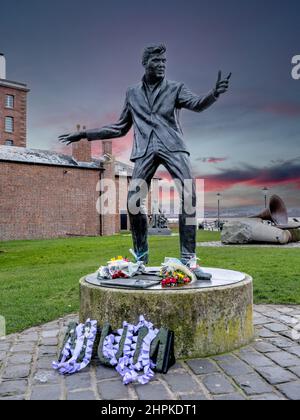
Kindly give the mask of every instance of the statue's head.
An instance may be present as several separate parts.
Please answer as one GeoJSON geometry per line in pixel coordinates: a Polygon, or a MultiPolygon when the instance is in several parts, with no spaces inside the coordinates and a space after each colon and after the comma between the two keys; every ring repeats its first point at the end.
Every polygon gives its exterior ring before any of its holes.
{"type": "Polygon", "coordinates": [[[166,49],[165,45],[161,44],[159,45],[153,45],[146,47],[143,53],[142,59],[142,63],[145,68],[145,72],[149,75],[156,78],[162,78],[165,76],[166,64],[166,49]]]}

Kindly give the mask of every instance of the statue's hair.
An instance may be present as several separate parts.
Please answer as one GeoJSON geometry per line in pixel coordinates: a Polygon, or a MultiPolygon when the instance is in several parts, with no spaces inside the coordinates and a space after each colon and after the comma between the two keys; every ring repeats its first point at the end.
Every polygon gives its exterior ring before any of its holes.
{"type": "Polygon", "coordinates": [[[166,46],[163,44],[159,44],[161,45],[151,45],[145,48],[143,52],[142,59],[142,63],[144,67],[147,63],[151,55],[156,54],[162,54],[166,52],[166,46]]]}

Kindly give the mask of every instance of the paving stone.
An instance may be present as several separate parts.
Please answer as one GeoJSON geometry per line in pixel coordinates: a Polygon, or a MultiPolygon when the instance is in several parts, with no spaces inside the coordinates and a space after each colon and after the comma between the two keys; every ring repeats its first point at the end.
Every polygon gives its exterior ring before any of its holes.
{"type": "MultiPolygon", "coordinates": [[[[40,327],[32,327],[26,330],[22,333],[20,334],[24,335],[28,335],[38,333],[40,331],[40,327]]],[[[43,324],[42,328],[43,327],[46,327],[47,324],[43,324]]]]}
{"type": "Polygon", "coordinates": [[[17,395],[19,396],[3,397],[0,396],[0,400],[2,401],[3,400],[7,400],[14,401],[21,400],[25,400],[25,396],[23,395],[17,395]]]}
{"type": "Polygon", "coordinates": [[[12,353],[20,353],[27,352],[32,353],[34,350],[36,346],[36,343],[34,342],[19,342],[13,346],[12,349],[12,353]]]}
{"type": "Polygon", "coordinates": [[[225,362],[220,360],[219,365],[226,374],[233,377],[249,373],[254,373],[254,370],[248,365],[244,362],[233,356],[229,356],[225,362]]]}
{"type": "Polygon", "coordinates": [[[36,332],[32,332],[34,333],[21,334],[19,337],[19,341],[24,342],[36,342],[38,339],[38,333],[36,332]]]}
{"type": "Polygon", "coordinates": [[[42,334],[41,334],[43,338],[56,338],[58,336],[59,330],[57,329],[53,329],[55,330],[49,329],[51,330],[46,330],[42,331],[42,334]]]}
{"type": "Polygon", "coordinates": [[[263,338],[267,338],[278,337],[278,334],[269,330],[265,328],[262,328],[257,331],[259,337],[263,338]]]}
{"type": "Polygon", "coordinates": [[[264,325],[268,323],[270,323],[270,319],[266,317],[260,315],[258,316],[254,316],[253,321],[254,325],[258,326],[260,325],[264,325]]]}
{"type": "Polygon", "coordinates": [[[97,399],[95,395],[93,390],[91,389],[92,390],[88,390],[77,392],[72,392],[68,393],[67,398],[67,400],[95,400],[97,399]]]}
{"type": "Polygon", "coordinates": [[[282,322],[288,324],[290,326],[292,326],[297,323],[297,319],[296,318],[292,316],[282,315],[280,319],[281,321],[282,322]]]}
{"type": "Polygon", "coordinates": [[[0,362],[4,361],[7,355],[7,352],[0,352],[0,362]]]}
{"type": "Polygon", "coordinates": [[[269,308],[265,305],[261,304],[259,305],[255,305],[254,308],[254,314],[261,314],[265,313],[265,311],[269,308]]]}
{"type": "Polygon", "coordinates": [[[270,323],[265,326],[265,328],[269,329],[270,331],[279,333],[280,332],[286,331],[289,328],[285,325],[280,323],[270,323]]]}
{"type": "Polygon", "coordinates": [[[284,314],[289,314],[294,312],[295,310],[294,308],[285,306],[279,306],[279,304],[276,308],[277,311],[284,314]]]}
{"type": "Polygon", "coordinates": [[[42,370],[42,369],[36,371],[33,377],[33,383],[36,384],[59,384],[61,380],[60,376],[56,371],[52,370],[42,370]]]}
{"type": "Polygon", "coordinates": [[[213,394],[230,394],[235,393],[235,389],[232,384],[228,381],[224,375],[216,374],[212,375],[209,375],[202,380],[203,383],[209,391],[213,394]]]}
{"type": "Polygon", "coordinates": [[[120,378],[120,376],[118,372],[112,367],[113,368],[106,367],[99,365],[100,366],[96,366],[96,378],[98,381],[101,380],[105,379],[116,378],[116,377],[120,378]]]}
{"type": "Polygon", "coordinates": [[[108,400],[129,399],[128,388],[129,387],[124,386],[122,382],[123,381],[117,380],[115,381],[107,381],[99,382],[98,385],[98,390],[101,397],[101,399],[108,400]]]}
{"type": "Polygon", "coordinates": [[[246,362],[253,367],[273,366],[274,364],[270,359],[259,353],[253,350],[245,349],[243,349],[236,353],[238,356],[240,358],[246,362]]]}
{"type": "Polygon", "coordinates": [[[255,305],[254,308],[254,314],[262,314],[263,316],[265,315],[267,310],[269,310],[267,305],[259,304],[261,305],[255,305]]]}
{"type": "Polygon", "coordinates": [[[292,382],[279,385],[277,387],[288,399],[293,400],[300,400],[300,381],[295,381],[297,382],[292,382]]]}
{"type": "Polygon", "coordinates": [[[54,337],[50,337],[52,338],[42,338],[41,340],[41,344],[44,346],[57,346],[58,344],[58,338],[54,337]]]}
{"type": "Polygon", "coordinates": [[[39,349],[39,355],[52,355],[56,357],[57,357],[57,352],[58,354],[57,347],[55,346],[40,346],[39,349]]]}
{"type": "Polygon", "coordinates": [[[274,323],[280,323],[281,321],[281,319],[284,314],[283,314],[279,312],[275,312],[271,314],[269,318],[273,320],[274,323]]]}
{"type": "Polygon", "coordinates": [[[293,341],[295,346],[299,341],[300,339],[300,331],[295,331],[294,329],[291,329],[284,331],[280,333],[282,336],[287,338],[293,341]]]}
{"type": "Polygon", "coordinates": [[[275,346],[270,343],[262,341],[258,342],[257,341],[254,345],[254,348],[258,351],[262,353],[278,352],[278,347],[275,346]]]}
{"type": "Polygon", "coordinates": [[[20,380],[16,381],[5,381],[0,384],[0,399],[3,399],[3,397],[23,394],[26,392],[27,386],[27,380],[20,380]]]}
{"type": "Polygon", "coordinates": [[[193,359],[195,360],[190,360],[186,361],[187,364],[192,370],[196,375],[207,374],[215,373],[219,371],[216,365],[211,361],[207,359],[193,359]]]}
{"type": "Polygon", "coordinates": [[[29,399],[34,400],[59,400],[61,396],[61,391],[60,386],[54,385],[44,385],[42,386],[33,386],[32,391],[31,398],[29,399]]]}
{"type": "Polygon", "coordinates": [[[259,394],[271,393],[273,389],[270,385],[263,381],[259,375],[255,373],[250,373],[252,374],[243,375],[235,377],[234,379],[241,388],[245,393],[245,394],[250,396],[254,395],[259,394]]]}
{"type": "Polygon", "coordinates": [[[47,331],[49,330],[53,331],[56,330],[54,331],[59,331],[59,322],[57,321],[53,321],[55,322],[49,322],[51,323],[44,324],[43,329],[43,331],[47,331]]]}
{"type": "Polygon", "coordinates": [[[212,359],[218,362],[231,363],[234,356],[233,356],[230,354],[225,354],[227,355],[216,356],[212,357],[212,359]]]}
{"type": "Polygon", "coordinates": [[[293,374],[287,370],[284,369],[278,366],[274,366],[276,367],[260,367],[256,368],[260,375],[262,376],[272,385],[280,384],[286,382],[292,381],[297,379],[297,377],[293,374]]]}
{"type": "Polygon", "coordinates": [[[7,352],[10,348],[12,346],[11,342],[5,341],[0,341],[0,352],[7,352]]]}
{"type": "Polygon", "coordinates": [[[190,376],[187,372],[179,373],[172,372],[174,373],[168,373],[167,375],[163,375],[163,377],[173,391],[173,392],[182,393],[186,392],[187,390],[191,392],[199,392],[200,388],[198,384],[191,375],[190,376]]]}
{"type": "Polygon", "coordinates": [[[39,369],[48,370],[52,370],[52,362],[56,360],[55,359],[54,357],[44,356],[46,357],[40,357],[37,362],[37,368],[39,369]]]}
{"type": "Polygon", "coordinates": [[[245,400],[245,397],[243,395],[236,393],[232,394],[228,394],[226,395],[216,396],[214,398],[214,400],[226,401],[227,400],[245,400]]]}
{"type": "Polygon", "coordinates": [[[151,383],[144,385],[135,385],[135,389],[140,400],[170,400],[171,398],[170,394],[166,388],[163,384],[156,382],[158,383],[151,383]]]}
{"type": "Polygon", "coordinates": [[[280,318],[282,314],[282,313],[279,312],[275,310],[273,310],[267,307],[263,312],[262,315],[263,315],[269,318],[277,320],[277,319],[281,319],[280,318]]]}
{"type": "Polygon", "coordinates": [[[289,370],[300,378],[300,366],[295,366],[297,367],[290,367],[289,370]]]}
{"type": "Polygon", "coordinates": [[[285,400],[285,398],[274,393],[268,393],[270,394],[261,395],[257,395],[250,398],[250,400],[264,400],[268,401],[281,400],[285,400]]]}
{"type": "Polygon", "coordinates": [[[179,397],[180,400],[200,400],[208,400],[208,399],[204,394],[200,393],[193,393],[191,394],[180,394],[179,397]]]}
{"type": "Polygon", "coordinates": [[[266,355],[272,360],[280,366],[285,368],[293,366],[300,366],[300,359],[296,356],[289,353],[285,351],[281,351],[279,352],[267,353],[266,355]]]}
{"type": "Polygon", "coordinates": [[[32,360],[32,354],[28,353],[15,353],[8,358],[8,363],[11,364],[30,364],[32,360]]]}
{"type": "MultiPolygon", "coordinates": [[[[287,348],[287,351],[292,354],[298,356],[300,358],[300,346],[298,345],[296,346],[295,346],[287,348]]],[[[300,362],[300,361],[299,359],[299,364],[300,362]]]]}
{"type": "Polygon", "coordinates": [[[66,376],[65,378],[65,382],[66,386],[69,391],[77,389],[91,388],[91,377],[89,372],[79,372],[74,375],[66,376]]]}
{"type": "Polygon", "coordinates": [[[26,378],[29,376],[30,370],[30,366],[28,365],[23,364],[21,365],[7,365],[7,366],[4,371],[3,376],[2,374],[3,379],[21,379],[26,378]]]}
{"type": "Polygon", "coordinates": [[[181,363],[177,362],[174,365],[169,368],[168,372],[170,372],[174,370],[180,370],[184,369],[184,367],[181,363]]]}
{"type": "Polygon", "coordinates": [[[267,341],[276,346],[282,348],[286,348],[295,346],[295,342],[286,338],[279,336],[276,337],[268,338],[267,341]]]}

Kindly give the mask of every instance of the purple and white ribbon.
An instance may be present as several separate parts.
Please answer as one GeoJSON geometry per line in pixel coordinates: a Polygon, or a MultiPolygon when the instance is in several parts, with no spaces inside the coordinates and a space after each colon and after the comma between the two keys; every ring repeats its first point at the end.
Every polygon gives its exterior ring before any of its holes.
{"type": "Polygon", "coordinates": [[[111,363],[122,377],[125,385],[135,381],[137,381],[141,384],[147,384],[154,375],[153,369],[155,365],[150,358],[150,350],[152,342],[158,334],[159,330],[154,328],[152,323],[145,320],[142,314],[139,318],[139,323],[136,325],[129,324],[126,322],[123,323],[123,329],[117,330],[118,336],[110,335],[106,337],[103,347],[103,355],[109,359],[111,363]],[[142,327],[146,327],[148,331],[147,335],[144,337],[137,363],[134,364],[134,356],[137,344],[137,334],[142,327]],[[123,349],[123,357],[116,361],[116,355],[119,348],[119,344],[125,327],[127,327],[127,332],[123,349]],[[137,373],[143,371],[142,375],[137,373]]]}
{"type": "Polygon", "coordinates": [[[87,366],[90,362],[92,356],[93,346],[95,341],[97,330],[97,321],[92,321],[88,319],[85,324],[79,324],[76,328],[76,340],[74,349],[71,346],[71,337],[69,338],[62,351],[62,357],[60,361],[52,363],[52,367],[56,370],[61,374],[72,374],[81,370],[87,366]],[[82,352],[85,352],[82,360],[80,363],[78,360],[82,352]]]}

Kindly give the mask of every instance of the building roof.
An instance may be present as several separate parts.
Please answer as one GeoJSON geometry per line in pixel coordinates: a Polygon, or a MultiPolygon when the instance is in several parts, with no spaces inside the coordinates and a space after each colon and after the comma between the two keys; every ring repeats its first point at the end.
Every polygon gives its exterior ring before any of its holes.
{"type": "Polygon", "coordinates": [[[7,161],[27,163],[72,167],[92,169],[98,169],[102,168],[102,162],[105,160],[98,159],[91,162],[77,162],[73,157],[55,152],[46,150],[33,149],[11,146],[0,146],[0,161],[7,161]]]}
{"type": "Polygon", "coordinates": [[[12,81],[5,79],[0,79],[0,86],[8,87],[21,90],[28,92],[30,91],[27,87],[27,85],[23,83],[12,81]]]}
{"type": "MultiPolygon", "coordinates": [[[[107,159],[104,155],[99,158],[92,158],[92,162],[80,162],[71,156],[52,151],[19,147],[2,145],[0,148],[0,161],[7,161],[31,164],[38,164],[58,166],[91,169],[104,169],[103,164],[107,159]]],[[[131,177],[133,172],[133,166],[116,160],[115,163],[115,176],[124,176],[131,177]]],[[[161,179],[157,177],[153,177],[156,179],[161,179]]]]}

